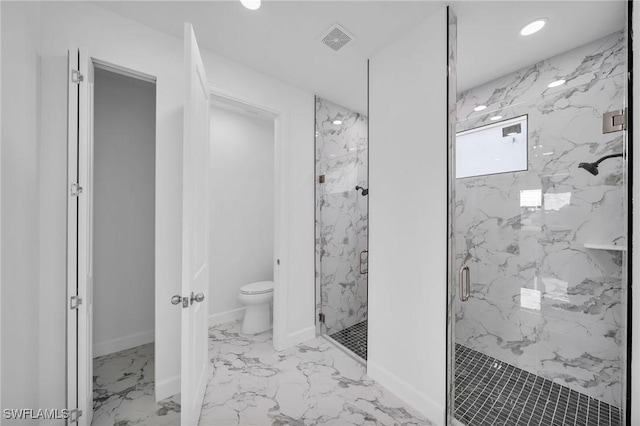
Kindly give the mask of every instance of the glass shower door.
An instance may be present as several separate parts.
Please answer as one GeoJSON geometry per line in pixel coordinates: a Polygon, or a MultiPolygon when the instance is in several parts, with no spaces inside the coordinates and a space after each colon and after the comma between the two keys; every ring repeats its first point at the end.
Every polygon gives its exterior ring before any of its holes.
{"type": "Polygon", "coordinates": [[[367,257],[368,237],[367,214],[368,186],[367,163],[368,157],[366,117],[323,99],[316,98],[316,168],[318,179],[316,190],[316,277],[317,283],[316,304],[319,333],[327,335],[360,357],[366,360],[367,302],[367,257]]]}
{"type": "Polygon", "coordinates": [[[602,131],[608,113],[624,109],[626,86],[626,34],[620,31],[547,59],[527,68],[458,94],[458,122],[456,126],[453,225],[453,262],[450,273],[455,277],[452,323],[453,383],[450,417],[465,425],[553,425],[624,424],[626,357],[627,174],[625,130],[602,131]],[[613,153],[622,155],[606,158],[595,167],[594,162],[613,153]],[[473,110],[480,104],[488,105],[485,111],[473,110]],[[565,82],[548,86],[561,78],[565,82]]]}

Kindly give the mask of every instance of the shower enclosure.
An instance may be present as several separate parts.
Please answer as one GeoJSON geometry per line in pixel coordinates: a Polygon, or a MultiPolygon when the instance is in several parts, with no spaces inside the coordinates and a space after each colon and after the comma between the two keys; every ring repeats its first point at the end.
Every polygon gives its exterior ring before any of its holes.
{"type": "Polygon", "coordinates": [[[316,97],[315,153],[316,177],[316,303],[317,333],[326,335],[361,358],[366,360],[367,348],[367,316],[368,178],[367,168],[368,158],[367,117],[324,99],[316,97]]]}
{"type": "Polygon", "coordinates": [[[451,424],[478,425],[625,425],[627,317],[627,228],[628,216],[627,138],[623,122],[627,91],[627,37],[622,16],[619,30],[480,85],[459,91],[450,168],[450,317],[449,417],[451,424]]]}

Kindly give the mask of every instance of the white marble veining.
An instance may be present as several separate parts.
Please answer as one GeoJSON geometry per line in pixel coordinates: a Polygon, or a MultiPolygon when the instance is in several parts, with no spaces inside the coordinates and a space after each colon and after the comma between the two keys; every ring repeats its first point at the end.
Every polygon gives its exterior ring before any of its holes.
{"type": "Polygon", "coordinates": [[[272,348],[271,331],[253,336],[240,335],[240,323],[236,322],[210,328],[209,352],[212,368],[199,425],[286,425],[295,426],[328,425],[342,426],[355,425],[430,425],[433,424],[365,375],[365,367],[320,337],[278,353],[272,348]]]}
{"type": "Polygon", "coordinates": [[[154,390],[155,386],[154,373],[154,343],[144,345],[100,357],[94,359],[93,394],[94,400],[93,426],[99,426],[158,425],[176,425],[180,423],[180,400],[178,395],[156,403],[154,390]]]}
{"type": "Polygon", "coordinates": [[[600,165],[600,174],[596,177],[577,167],[580,162],[593,162],[605,154],[625,152],[623,133],[602,134],[602,115],[608,111],[623,108],[626,48],[622,32],[607,37],[458,95],[458,132],[490,123],[489,117],[498,114],[506,119],[528,114],[528,171],[457,179],[455,187],[455,254],[457,268],[464,262],[472,272],[472,295],[467,303],[455,302],[455,341],[466,346],[616,406],[621,406],[624,359],[625,321],[623,308],[626,287],[623,266],[625,252],[588,249],[583,246],[590,243],[626,245],[624,164],[621,158],[608,159],[600,165]],[[547,83],[560,78],[567,79],[567,85],[548,90],[547,83]],[[477,104],[489,105],[482,113],[472,112],[477,104]]]}
{"type": "MultiPolygon", "coordinates": [[[[325,313],[324,331],[318,322],[318,334],[322,331],[331,334],[367,319],[367,275],[360,273],[360,253],[367,248],[367,197],[356,191],[355,186],[368,187],[367,167],[368,163],[367,118],[361,115],[321,98],[316,98],[316,174],[325,176],[325,183],[316,183],[316,311],[325,313]],[[341,120],[342,124],[334,124],[334,120],[341,120]]],[[[363,264],[366,257],[363,253],[363,264]]]]}

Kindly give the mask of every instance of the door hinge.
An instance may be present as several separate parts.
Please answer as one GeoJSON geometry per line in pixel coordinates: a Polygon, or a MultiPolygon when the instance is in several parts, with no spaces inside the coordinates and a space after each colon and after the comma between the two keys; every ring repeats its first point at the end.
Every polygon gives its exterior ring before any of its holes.
{"type": "Polygon", "coordinates": [[[83,188],[78,184],[80,183],[75,183],[71,185],[71,191],[70,189],[71,196],[79,197],[78,196],[83,193],[83,188]]]}
{"type": "Polygon", "coordinates": [[[626,110],[614,110],[603,114],[603,134],[625,130],[626,128],[626,110]]]}
{"type": "Polygon", "coordinates": [[[79,70],[72,70],[71,79],[73,83],[79,84],[84,80],[84,76],[81,74],[79,70]]]}
{"type": "Polygon", "coordinates": [[[82,303],[82,298],[81,298],[78,296],[71,296],[70,301],[70,309],[78,309],[79,307],[82,303]]]}
{"type": "Polygon", "coordinates": [[[325,314],[323,313],[319,313],[319,322],[324,323],[325,323],[325,314]]]}
{"type": "Polygon", "coordinates": [[[320,184],[325,183],[325,175],[319,175],[318,181],[320,184]]]}
{"type": "Polygon", "coordinates": [[[69,415],[69,423],[76,423],[82,415],[82,410],[75,408],[77,409],[70,410],[69,415]]]}

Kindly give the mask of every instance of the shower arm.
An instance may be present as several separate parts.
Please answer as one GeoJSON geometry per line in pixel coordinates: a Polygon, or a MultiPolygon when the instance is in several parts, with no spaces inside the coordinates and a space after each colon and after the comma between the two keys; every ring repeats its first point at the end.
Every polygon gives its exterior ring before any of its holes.
{"type": "Polygon", "coordinates": [[[600,164],[603,161],[610,158],[621,157],[623,157],[623,153],[618,153],[616,154],[612,154],[604,156],[594,163],[596,166],[600,164]]]}

